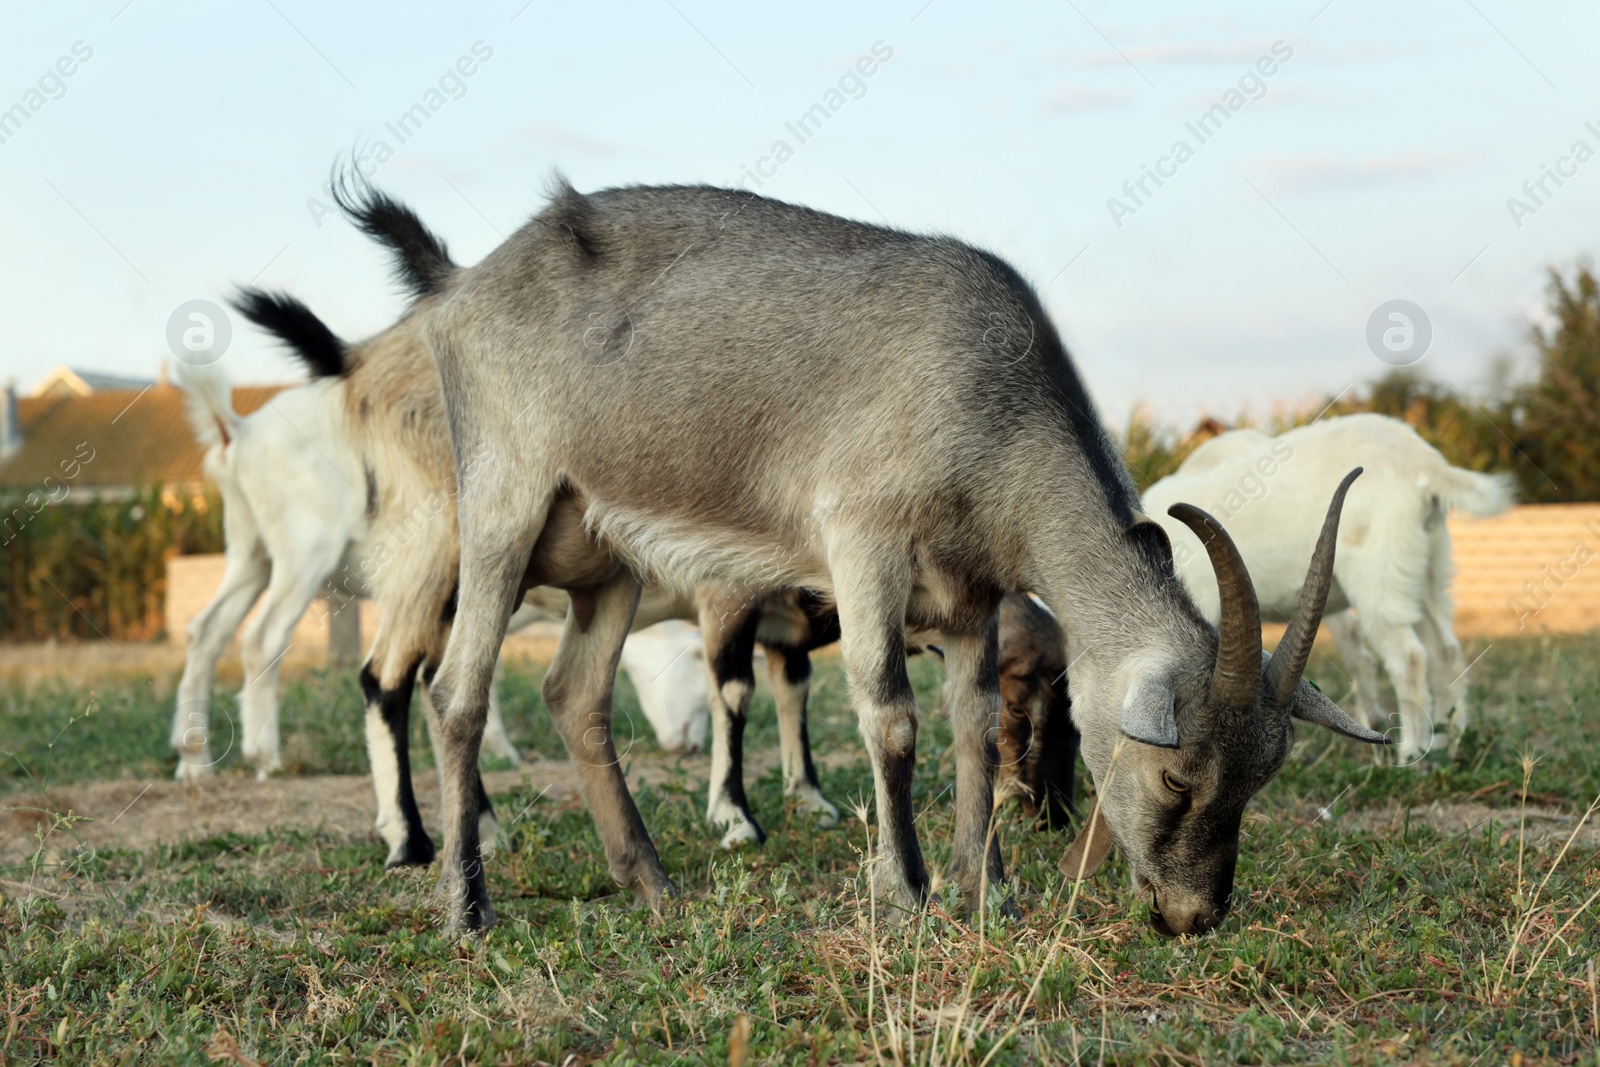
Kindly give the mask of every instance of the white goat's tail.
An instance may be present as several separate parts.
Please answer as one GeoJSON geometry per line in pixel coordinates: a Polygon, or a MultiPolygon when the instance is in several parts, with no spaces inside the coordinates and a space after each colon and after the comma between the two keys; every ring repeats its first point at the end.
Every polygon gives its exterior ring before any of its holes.
{"type": "Polygon", "coordinates": [[[1428,476],[1429,486],[1446,508],[1463,510],[1477,518],[1489,518],[1503,513],[1515,503],[1516,495],[1514,477],[1507,472],[1481,473],[1445,465],[1442,469],[1428,476]]]}
{"type": "Polygon", "coordinates": [[[186,393],[187,409],[193,431],[201,446],[208,450],[225,447],[236,438],[240,419],[232,407],[231,392],[226,376],[217,365],[197,366],[179,363],[176,374],[177,380],[186,393]]]}

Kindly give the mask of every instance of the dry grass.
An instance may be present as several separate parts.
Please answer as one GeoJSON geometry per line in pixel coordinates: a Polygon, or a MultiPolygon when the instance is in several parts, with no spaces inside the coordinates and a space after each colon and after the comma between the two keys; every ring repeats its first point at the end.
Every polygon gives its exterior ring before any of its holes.
{"type": "MultiPolygon", "coordinates": [[[[303,825],[134,849],[59,850],[56,866],[17,865],[0,876],[0,1049],[10,1062],[58,1056],[84,1062],[883,1063],[921,1064],[1318,1062],[1595,1063],[1600,1014],[1595,978],[1597,872],[1590,803],[1600,792],[1600,674],[1594,639],[1495,645],[1478,665],[1473,685],[1482,723],[1453,764],[1438,757],[1420,770],[1376,766],[1361,748],[1306,730],[1291,764],[1251,808],[1239,873],[1240,906],[1215,934],[1168,942],[1153,935],[1117,860],[1081,884],[1055,870],[1066,839],[1032,831],[1008,808],[995,825],[1023,917],[992,908],[969,924],[935,906],[919,917],[884,911],[863,893],[873,842],[860,815],[823,834],[783,807],[775,773],[754,781],[750,795],[773,836],[763,848],[726,854],[701,824],[697,763],[678,764],[638,741],[630,758],[656,781],[640,790],[641,809],[684,897],[664,917],[638,911],[609,884],[582,806],[521,784],[496,798],[513,838],[490,868],[501,924],[486,940],[458,944],[437,935],[428,873],[383,875],[380,850],[363,834],[303,825]]],[[[137,708],[60,729],[75,709],[63,692],[59,708],[34,695],[11,710],[23,764],[116,773],[115,751],[137,772],[165,718],[137,708]]],[[[822,675],[814,724],[820,750],[837,754],[824,785],[837,801],[858,807],[869,790],[837,673],[822,675]]],[[[924,841],[935,868],[948,859],[950,762],[944,725],[929,715],[917,789],[924,841]]],[[[506,695],[513,733],[536,750],[550,741],[526,675],[509,679],[506,695]]],[[[302,698],[355,721],[358,705],[336,677],[312,678],[302,698]]],[[[358,728],[323,711],[326,722],[288,721],[326,742],[327,754],[305,770],[338,771],[340,732],[358,728]]],[[[34,827],[51,843],[85,831],[46,815],[34,827]]],[[[772,746],[775,732],[758,708],[753,750],[772,746]]],[[[37,769],[29,790],[58,797],[93,785],[58,790],[37,769]]],[[[1315,669],[1323,688],[1338,694],[1341,675],[1326,662],[1315,669]]],[[[921,667],[925,707],[936,678],[921,667]]]]}

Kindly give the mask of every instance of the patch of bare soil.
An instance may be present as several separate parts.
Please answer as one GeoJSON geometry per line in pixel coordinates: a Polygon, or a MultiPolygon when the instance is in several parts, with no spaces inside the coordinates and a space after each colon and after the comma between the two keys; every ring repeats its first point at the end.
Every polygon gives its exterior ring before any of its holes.
{"type": "MultiPolygon", "coordinates": [[[[1395,804],[1361,810],[1337,818],[1340,825],[1385,835],[1401,833],[1406,826],[1424,825],[1440,833],[1453,835],[1482,832],[1487,825],[1504,838],[1514,841],[1521,832],[1529,842],[1555,841],[1564,843],[1578,825],[1582,815],[1544,806],[1530,804],[1525,811],[1519,808],[1492,808],[1469,801],[1451,801],[1411,807],[1395,804]]],[[[1592,816],[1577,832],[1573,848],[1600,848],[1600,816],[1592,816]]]]}
{"type": "MultiPolygon", "coordinates": [[[[184,666],[186,649],[182,641],[135,642],[98,640],[16,644],[0,642],[0,678],[32,683],[61,677],[82,683],[127,683],[134,678],[155,686],[158,694],[170,695],[184,666]]],[[[559,640],[561,624],[536,622],[506,640],[503,655],[542,667],[550,664],[559,640]]],[[[328,649],[318,645],[292,644],[280,661],[288,676],[326,665],[328,649]]],[[[236,643],[230,645],[217,666],[218,683],[238,686],[243,674],[236,643]]]]}
{"type": "MultiPolygon", "coordinates": [[[[0,800],[0,867],[18,865],[38,848],[37,831],[53,827],[56,813],[70,813],[85,820],[51,834],[45,848],[48,863],[82,846],[138,849],[231,833],[254,835],[274,829],[322,832],[354,841],[377,841],[373,826],[375,803],[371,776],[335,775],[272,778],[262,783],[245,774],[218,775],[192,785],[170,780],[122,780],[74,783],[48,794],[22,793],[0,800]]],[[[517,769],[484,774],[485,784],[491,794],[503,793],[522,785],[556,802],[579,795],[578,773],[569,761],[530,761],[517,769]]],[[[424,821],[431,831],[440,824],[438,775],[430,771],[416,774],[415,787],[424,821]]],[[[628,773],[630,788],[665,781],[677,773],[676,767],[633,764],[628,773]]],[[[709,763],[703,756],[683,761],[691,776],[704,779],[709,763]]],[[[767,766],[752,759],[750,772],[763,774],[767,766]]],[[[503,821],[518,813],[500,811],[503,821]]]]}

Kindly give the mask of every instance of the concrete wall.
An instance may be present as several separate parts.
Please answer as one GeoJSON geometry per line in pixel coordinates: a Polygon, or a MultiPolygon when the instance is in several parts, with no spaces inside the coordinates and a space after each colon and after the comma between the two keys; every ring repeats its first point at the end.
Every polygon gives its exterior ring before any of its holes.
{"type": "Polygon", "coordinates": [[[1600,627],[1600,504],[1524,505],[1492,520],[1453,517],[1450,523],[1456,576],[1452,587],[1456,608],[1456,628],[1458,635],[1489,636],[1550,633],[1587,633],[1600,627]]]}
{"type": "MultiPolygon", "coordinates": [[[[1600,627],[1600,504],[1522,506],[1492,520],[1455,516],[1450,521],[1456,576],[1453,584],[1457,634],[1461,637],[1548,633],[1587,633],[1600,627]]],[[[187,623],[212,597],[224,573],[222,555],[176,557],[168,563],[167,631],[175,642],[185,642],[187,623]]],[[[325,605],[314,603],[295,631],[294,645],[327,649],[329,637],[325,605]]],[[[559,627],[539,625],[513,639],[513,647],[523,643],[538,647],[546,658],[559,627]]],[[[377,606],[365,600],[360,605],[362,650],[376,632],[377,606]]]]}
{"type": "MultiPolygon", "coordinates": [[[[190,620],[204,608],[220,585],[225,567],[225,556],[217,554],[173,557],[167,564],[166,628],[172,642],[180,646],[187,642],[187,628],[190,620]]],[[[326,602],[320,599],[311,604],[294,631],[288,658],[299,660],[309,656],[318,661],[326,657],[330,648],[330,636],[326,602]]],[[[547,664],[553,655],[561,627],[559,623],[535,623],[507,640],[507,655],[525,655],[537,664],[547,664]]],[[[355,654],[344,659],[346,663],[359,663],[376,633],[381,614],[376,603],[363,599],[359,604],[360,634],[346,634],[347,650],[353,648],[355,654]]],[[[259,602],[247,617],[246,625],[259,613],[259,602]]],[[[350,619],[348,607],[335,619],[350,619]]]]}
{"type": "MultiPolygon", "coordinates": [[[[167,632],[174,643],[186,644],[188,623],[203,609],[220,586],[225,567],[225,558],[222,554],[173,557],[167,564],[167,594],[165,614],[167,632]]],[[[295,628],[291,641],[291,651],[298,657],[312,647],[322,654],[330,648],[329,605],[319,597],[310,606],[295,628]]],[[[358,661],[376,630],[378,615],[376,605],[364,600],[360,604],[360,634],[345,634],[346,642],[354,637],[355,656],[345,659],[358,661]]],[[[246,625],[260,613],[259,601],[247,616],[246,625]]]]}

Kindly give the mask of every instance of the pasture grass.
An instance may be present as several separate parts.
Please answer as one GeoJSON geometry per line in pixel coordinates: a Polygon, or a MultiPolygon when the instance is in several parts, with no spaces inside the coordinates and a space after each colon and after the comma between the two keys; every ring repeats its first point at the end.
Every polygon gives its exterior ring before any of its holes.
{"type": "MultiPolygon", "coordinates": [[[[1304,726],[1289,765],[1247,815],[1233,915],[1204,939],[1160,940],[1116,859],[1080,886],[1055,871],[1067,837],[1035,830],[1008,807],[997,826],[1022,918],[991,908],[972,922],[888,913],[864,897],[861,870],[873,844],[859,815],[826,832],[784,806],[776,770],[749,783],[753,807],[772,835],[764,847],[725,852],[701,822],[702,797],[681,769],[637,799],[681,898],[661,916],[639,909],[611,884],[583,806],[519,790],[495,798],[511,840],[488,865],[500,925],[482,941],[441,937],[431,899],[432,872],[382,872],[380,846],[300,829],[50,857],[73,832],[69,815],[57,817],[35,862],[0,873],[0,1062],[189,1063],[964,1063],[1371,1063],[1600,1065],[1595,837],[1562,844],[1600,789],[1600,638],[1496,641],[1473,670],[1472,701],[1479,720],[1453,761],[1440,752],[1416,769],[1375,764],[1367,748],[1304,726]],[[1427,818],[1444,807],[1483,814],[1481,826],[1448,833],[1427,818]],[[1543,815],[1521,827],[1524,803],[1543,815]]],[[[0,747],[11,751],[0,785],[171,772],[164,746],[169,707],[138,687],[97,693],[92,721],[75,721],[88,694],[65,683],[6,692],[0,747]]],[[[347,674],[314,673],[285,687],[284,731],[292,772],[361,772],[359,699],[347,674]]],[[[923,845],[935,870],[948,860],[953,769],[937,704],[937,665],[918,662],[913,669],[924,711],[916,791],[923,845]]],[[[866,809],[871,788],[835,662],[820,669],[811,719],[826,792],[843,808],[866,809]]],[[[534,754],[561,754],[529,669],[509,671],[502,693],[513,738],[534,754]]],[[[770,700],[759,696],[747,752],[776,745],[770,700]]],[[[639,731],[628,760],[675,767],[639,731]]],[[[1335,665],[1319,660],[1313,675],[1333,695],[1347,688],[1335,665]]]]}

